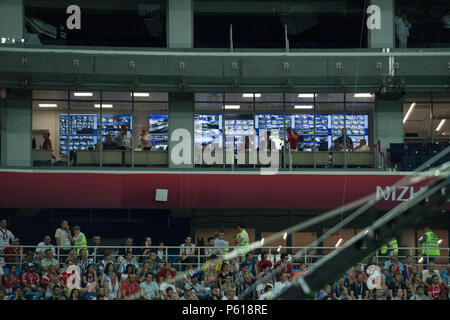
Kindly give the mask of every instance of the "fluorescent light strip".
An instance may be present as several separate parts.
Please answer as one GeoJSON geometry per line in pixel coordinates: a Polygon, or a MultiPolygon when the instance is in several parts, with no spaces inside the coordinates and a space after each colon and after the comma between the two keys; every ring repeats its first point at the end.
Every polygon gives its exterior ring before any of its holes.
{"type": "Polygon", "coordinates": [[[305,93],[307,94],[301,94],[303,93],[299,94],[298,93],[298,98],[314,98],[315,94],[311,93],[313,94],[305,93]]]}
{"type": "Polygon", "coordinates": [[[240,109],[240,105],[225,105],[224,108],[227,109],[240,109]]]}
{"type": "Polygon", "coordinates": [[[341,237],[336,244],[335,246],[336,248],[340,246],[339,245],[343,242],[343,240],[341,237]]]}
{"type": "MultiPolygon", "coordinates": [[[[113,105],[111,104],[102,104],[102,107],[103,109],[108,108],[113,108],[113,105]]],[[[100,104],[95,104],[94,107],[96,108],[100,108],[100,104]]]]}
{"type": "Polygon", "coordinates": [[[287,236],[287,232],[285,232],[283,238],[283,240],[286,240],[287,236]]]}
{"type": "Polygon", "coordinates": [[[295,105],[295,107],[293,108],[298,109],[311,109],[315,108],[311,105],[295,105]]]}
{"type": "Polygon", "coordinates": [[[255,98],[259,98],[261,97],[261,93],[243,93],[242,97],[247,98],[253,98],[253,95],[255,98]]]}
{"type": "Polygon", "coordinates": [[[93,95],[93,93],[91,92],[74,92],[74,96],[79,97],[92,97],[93,95]]]}
{"type": "Polygon", "coordinates": [[[146,92],[133,92],[135,93],[130,93],[130,95],[133,95],[135,97],[149,97],[150,95],[150,93],[146,92]]]}
{"type": "Polygon", "coordinates": [[[57,106],[57,104],[39,104],[39,107],[46,108],[56,108],[57,106]]]}
{"type": "Polygon", "coordinates": [[[405,123],[408,119],[414,108],[416,104],[417,103],[412,103],[412,104],[406,114],[403,120],[403,124],[405,124],[405,123]]]}
{"type": "Polygon", "coordinates": [[[447,119],[442,119],[436,130],[436,131],[440,131],[446,120],[447,119]]]}
{"type": "Polygon", "coordinates": [[[264,242],[264,238],[262,238],[261,241],[261,246],[263,246],[264,242]]]}
{"type": "Polygon", "coordinates": [[[354,97],[357,98],[369,98],[373,97],[373,94],[371,93],[358,93],[354,94],[354,97]]]}
{"type": "Polygon", "coordinates": [[[440,245],[441,244],[443,240],[441,239],[439,239],[438,244],[440,245]]]}

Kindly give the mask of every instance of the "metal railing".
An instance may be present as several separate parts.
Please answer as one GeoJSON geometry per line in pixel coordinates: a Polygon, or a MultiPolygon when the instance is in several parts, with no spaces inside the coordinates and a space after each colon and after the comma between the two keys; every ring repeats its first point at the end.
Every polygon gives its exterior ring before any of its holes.
{"type": "MultiPolygon", "coordinates": [[[[93,258],[95,263],[100,262],[103,258],[103,254],[95,254],[100,249],[111,254],[111,261],[117,270],[124,259],[124,255],[118,252],[122,250],[132,250],[133,257],[141,268],[146,259],[149,255],[143,255],[138,251],[149,249],[152,251],[159,251],[163,258],[161,260],[157,253],[157,260],[161,268],[165,262],[170,262],[175,269],[179,270],[183,270],[187,265],[191,265],[195,269],[201,269],[209,257],[206,253],[213,249],[219,255],[218,251],[224,248],[205,246],[196,246],[194,254],[190,256],[196,258],[188,263],[180,261],[180,246],[149,247],[141,246],[87,246],[89,253],[88,257],[93,258]]],[[[282,253],[288,253],[289,261],[291,262],[293,270],[299,269],[303,263],[308,267],[312,267],[322,258],[337,248],[333,247],[294,247],[272,246],[264,246],[254,252],[254,256],[259,262],[261,259],[261,252],[267,252],[269,261],[273,264],[280,260],[282,253]],[[302,256],[293,260],[293,255],[298,252],[307,248],[302,256]]],[[[39,262],[46,257],[36,253],[37,246],[18,245],[10,247],[23,249],[23,254],[0,254],[0,264],[3,257],[7,268],[16,265],[18,270],[23,271],[22,267],[27,261],[27,253],[33,251],[33,262],[39,262]]],[[[409,255],[413,258],[413,262],[420,267],[430,262],[430,255],[422,255],[422,247],[398,247],[398,257],[401,262],[409,255]]],[[[446,267],[450,262],[450,248],[439,248],[440,254],[434,262],[437,267],[446,267]]],[[[61,247],[52,246],[56,254],[54,258],[58,261],[60,268],[64,268],[65,262],[69,255],[64,254],[60,251],[61,247]]],[[[373,254],[376,258],[377,264],[383,263],[389,259],[389,255],[381,255],[378,251],[373,254]]],[[[239,263],[245,258],[241,256],[235,261],[239,263]]],[[[235,249],[240,247],[229,247],[229,252],[235,249]]],[[[75,252],[74,256],[80,257],[76,255],[76,249],[72,248],[75,252]]]]}

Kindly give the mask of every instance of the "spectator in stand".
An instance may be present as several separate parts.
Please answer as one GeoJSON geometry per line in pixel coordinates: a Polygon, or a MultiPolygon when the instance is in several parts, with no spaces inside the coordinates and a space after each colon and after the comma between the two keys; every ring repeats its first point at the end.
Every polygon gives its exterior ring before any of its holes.
{"type": "Polygon", "coordinates": [[[208,248],[205,249],[205,253],[206,257],[212,256],[211,255],[216,253],[216,250],[214,246],[214,237],[209,237],[208,240],[208,248]]]}
{"type": "Polygon", "coordinates": [[[412,285],[412,283],[410,279],[408,278],[404,278],[404,282],[406,290],[406,293],[405,300],[410,300],[410,297],[415,294],[414,293],[415,291],[412,285]]]}
{"type": "Polygon", "coordinates": [[[150,251],[149,253],[149,257],[145,259],[144,258],[144,263],[148,263],[149,265],[149,272],[154,276],[152,277],[156,278],[159,271],[159,264],[157,260],[157,256],[155,251],[150,251]]]}
{"type": "Polygon", "coordinates": [[[407,20],[407,13],[403,10],[400,14],[399,18],[395,20],[396,28],[396,32],[398,43],[398,47],[401,48],[407,48],[408,36],[409,38],[410,34],[409,30],[412,26],[411,25],[407,20]]]}
{"type": "Polygon", "coordinates": [[[258,274],[256,278],[258,280],[264,278],[268,278],[270,283],[272,284],[274,283],[274,279],[272,273],[269,271],[271,271],[271,267],[267,264],[265,262],[262,266],[262,271],[259,273],[258,274]]]}
{"type": "Polygon", "coordinates": [[[363,273],[361,272],[356,275],[356,281],[352,284],[350,286],[350,294],[353,300],[367,300],[369,297],[369,292],[368,288],[366,284],[363,280],[363,273]]]}
{"type": "Polygon", "coordinates": [[[204,300],[222,300],[222,298],[220,294],[219,288],[218,287],[214,285],[215,286],[212,286],[210,291],[205,293],[204,300]]]}
{"type": "Polygon", "coordinates": [[[254,257],[252,252],[248,252],[245,257],[247,258],[242,262],[248,264],[248,268],[253,280],[255,280],[258,273],[258,265],[257,267],[258,262],[257,261],[254,257]]]}
{"type": "Polygon", "coordinates": [[[448,268],[443,270],[440,272],[441,280],[442,278],[442,283],[446,289],[449,293],[449,295],[450,295],[450,264],[448,264],[447,267],[448,268]]]}
{"type": "Polygon", "coordinates": [[[344,287],[345,287],[345,279],[344,277],[340,277],[338,281],[332,286],[331,293],[336,299],[339,297],[340,297],[344,287]]]}
{"type": "Polygon", "coordinates": [[[141,131],[139,140],[138,144],[138,148],[140,148],[144,150],[150,150],[152,142],[150,141],[152,140],[151,136],[146,128],[142,128],[141,131]]]}
{"type": "Polygon", "coordinates": [[[121,126],[121,131],[115,136],[114,141],[118,144],[119,148],[123,149],[124,150],[131,150],[132,143],[131,142],[132,138],[131,134],[128,130],[128,126],[124,124],[122,125],[121,126]]]}
{"type": "Polygon", "coordinates": [[[145,300],[160,300],[159,288],[157,283],[153,280],[153,276],[150,272],[145,275],[145,281],[141,282],[140,285],[142,296],[145,300]]]}
{"type": "MultiPolygon", "coordinates": [[[[120,248],[118,251],[118,255],[121,256],[119,259],[125,259],[127,252],[131,252],[133,255],[136,250],[132,248],[133,244],[133,238],[129,237],[125,239],[124,246],[126,248],[120,248]]],[[[119,260],[120,264],[123,260],[119,260]]]]}
{"type": "Polygon", "coordinates": [[[342,145],[344,149],[346,149],[350,151],[354,151],[353,141],[352,140],[347,134],[347,130],[346,128],[342,128],[342,135],[339,137],[337,139],[340,145],[342,145]],[[345,144],[344,142],[345,140],[345,144]]]}
{"type": "Polygon", "coordinates": [[[248,273],[243,276],[243,283],[239,286],[237,291],[238,295],[241,300],[255,300],[256,298],[256,292],[254,287],[253,286],[253,282],[251,277],[249,273],[248,273]]]}
{"type": "Polygon", "coordinates": [[[50,266],[52,266],[56,269],[54,270],[59,270],[59,264],[58,260],[54,258],[52,249],[47,249],[45,253],[45,258],[41,260],[41,266],[43,271],[47,272],[50,266]]]}
{"type": "Polygon", "coordinates": [[[55,286],[59,285],[59,277],[56,271],[56,270],[55,266],[51,265],[48,269],[48,273],[47,271],[41,278],[40,284],[43,289],[44,290],[46,299],[51,298],[49,297],[53,296],[52,287],[55,286]]]}
{"type": "Polygon", "coordinates": [[[120,284],[118,280],[117,274],[115,272],[111,271],[109,274],[109,281],[105,282],[105,286],[107,295],[109,300],[120,300],[122,297],[122,292],[120,289],[120,284]]]}
{"type": "Polygon", "coordinates": [[[74,234],[73,239],[74,248],[76,251],[78,256],[80,256],[80,251],[86,251],[89,256],[89,252],[87,248],[87,239],[84,233],[80,231],[82,229],[78,226],[74,226],[73,229],[74,234]]]}
{"type": "Polygon", "coordinates": [[[182,264],[182,270],[185,270],[186,264],[193,264],[197,262],[197,257],[193,255],[195,255],[195,244],[190,243],[192,240],[190,236],[185,237],[185,243],[181,244],[180,249],[179,255],[180,257],[180,261],[182,264]]]}
{"type": "Polygon", "coordinates": [[[372,300],[385,300],[387,299],[383,296],[382,289],[374,289],[373,292],[372,296],[372,300]]]}
{"type": "Polygon", "coordinates": [[[144,260],[149,258],[150,252],[156,251],[152,246],[152,240],[150,236],[148,236],[144,238],[144,240],[142,246],[146,248],[144,248],[140,249],[139,257],[139,261],[141,262],[146,261],[144,260]]]}
{"type": "Polygon", "coordinates": [[[417,274],[414,274],[412,281],[413,294],[417,294],[417,287],[419,286],[423,286],[421,287],[425,288],[425,285],[422,280],[421,275],[420,273],[415,273],[417,274]]]}
{"type": "Polygon", "coordinates": [[[142,265],[142,267],[138,268],[137,275],[138,282],[141,283],[145,281],[146,277],[146,276],[149,272],[149,264],[148,262],[144,262],[142,265]]]}
{"type": "Polygon", "coordinates": [[[176,277],[176,271],[172,266],[170,262],[166,262],[164,265],[164,268],[163,268],[159,271],[158,276],[160,279],[161,277],[164,279],[170,274],[171,277],[174,278],[176,277]]]}
{"type": "Polygon", "coordinates": [[[316,300],[327,300],[332,297],[331,291],[331,287],[330,285],[326,285],[325,288],[320,291],[316,297],[316,300]]]}
{"type": "Polygon", "coordinates": [[[409,254],[406,258],[405,264],[403,266],[403,274],[404,278],[410,278],[410,280],[412,280],[412,276],[416,273],[418,265],[417,267],[417,265],[414,261],[412,256],[410,255],[409,254]]]}
{"type": "Polygon", "coordinates": [[[266,251],[262,251],[261,254],[261,259],[258,263],[257,265],[258,267],[258,271],[261,272],[262,272],[263,266],[265,264],[269,265],[271,269],[272,267],[272,263],[269,259],[269,253],[266,251]]]}
{"type": "Polygon", "coordinates": [[[403,268],[403,265],[399,262],[398,257],[398,253],[394,251],[391,251],[389,260],[386,261],[384,267],[385,270],[391,270],[389,269],[391,265],[395,265],[395,272],[402,272],[403,268]]]}
{"type": "Polygon", "coordinates": [[[93,249],[92,257],[97,264],[101,261],[99,260],[104,257],[105,251],[102,247],[101,249],[101,237],[98,235],[96,235],[92,237],[92,251],[93,249]]]}
{"type": "Polygon", "coordinates": [[[392,264],[389,267],[389,269],[385,279],[386,279],[386,284],[389,286],[394,280],[396,272],[397,273],[396,269],[396,265],[392,264]]]}
{"type": "MultiPolygon", "coordinates": [[[[233,278],[229,270],[230,270],[228,263],[223,263],[220,273],[218,275],[218,284],[219,288],[224,284],[227,276],[231,276],[233,281],[233,278]]],[[[226,293],[224,292],[221,294],[223,295],[226,293]]]]}
{"type": "Polygon", "coordinates": [[[113,262],[112,264],[111,262],[107,264],[101,275],[100,280],[100,287],[104,287],[106,282],[110,281],[110,274],[113,272],[115,272],[113,262]]]}
{"type": "Polygon", "coordinates": [[[340,296],[339,296],[338,300],[354,300],[350,294],[349,296],[349,291],[347,287],[343,287],[343,289],[340,296]]]}
{"type": "Polygon", "coordinates": [[[237,286],[236,285],[233,281],[233,278],[231,274],[227,274],[225,278],[225,282],[220,286],[221,295],[224,296],[227,294],[228,289],[232,288],[230,289],[236,290],[237,286]]]}
{"type": "Polygon", "coordinates": [[[10,243],[10,240],[14,238],[14,237],[13,233],[9,230],[7,228],[7,220],[5,219],[1,219],[0,222],[0,252],[6,248],[9,247],[10,243]]]}
{"type": "Polygon", "coordinates": [[[263,289],[264,290],[257,291],[258,294],[259,292],[259,296],[258,300],[266,300],[267,297],[272,295],[273,286],[270,284],[266,283],[263,289]]]}
{"type": "Polygon", "coordinates": [[[395,296],[390,300],[404,300],[404,294],[402,289],[397,289],[394,293],[395,296]]]}
{"type": "Polygon", "coordinates": [[[367,277],[366,273],[362,272],[361,265],[357,264],[354,268],[348,275],[348,283],[349,285],[353,284],[356,280],[356,276],[359,274],[361,274],[364,283],[368,282],[367,281],[367,277]]]}
{"type": "Polygon", "coordinates": [[[161,296],[163,300],[167,300],[166,299],[168,295],[168,291],[169,289],[173,290],[173,294],[176,299],[178,299],[179,298],[178,291],[174,284],[174,280],[172,276],[168,273],[164,280],[160,285],[159,288],[161,296]]]}
{"type": "Polygon", "coordinates": [[[280,292],[292,284],[289,282],[288,273],[281,273],[280,277],[280,281],[276,282],[274,286],[273,292],[276,293],[280,292]]]}
{"type": "Polygon", "coordinates": [[[389,291],[389,295],[392,297],[396,297],[397,295],[397,290],[401,289],[403,293],[403,297],[404,299],[407,295],[407,292],[406,287],[403,281],[403,278],[400,272],[398,272],[395,274],[394,281],[392,282],[388,285],[389,291]]]}
{"type": "Polygon", "coordinates": [[[198,277],[193,277],[191,281],[191,284],[193,288],[193,292],[199,299],[203,297],[205,291],[204,287],[199,281],[198,277]]]}
{"type": "Polygon", "coordinates": [[[239,299],[236,295],[236,289],[228,288],[226,292],[226,294],[227,295],[223,296],[222,300],[239,300],[239,299]]]}
{"type": "Polygon", "coordinates": [[[108,300],[110,299],[106,296],[106,292],[104,288],[102,287],[101,286],[98,290],[97,296],[92,300],[108,300]]]}
{"type": "Polygon", "coordinates": [[[4,279],[4,283],[5,289],[7,294],[13,294],[13,287],[15,286],[19,286],[21,285],[21,281],[20,277],[17,273],[17,269],[15,265],[14,265],[10,267],[7,275],[5,275],[4,279]]]}
{"type": "Polygon", "coordinates": [[[168,287],[170,288],[167,288],[166,294],[163,299],[164,300],[179,300],[179,299],[176,293],[176,289],[175,291],[172,287],[168,287]]]}
{"type": "Polygon", "coordinates": [[[416,293],[412,296],[411,296],[410,300],[429,300],[429,297],[426,296],[424,292],[424,287],[422,285],[418,285],[416,288],[416,293]]]}
{"type": "Polygon", "coordinates": [[[98,269],[96,265],[94,260],[92,258],[88,257],[88,252],[85,248],[80,251],[80,255],[77,264],[80,269],[82,275],[86,273],[89,266],[92,265],[93,265],[95,270],[97,270],[98,269]]]}
{"type": "Polygon", "coordinates": [[[445,296],[445,290],[444,286],[440,283],[440,279],[438,275],[434,274],[431,279],[432,279],[432,283],[429,285],[427,290],[429,298],[431,299],[438,300],[441,294],[444,294],[445,296]]]}
{"type": "Polygon", "coordinates": [[[344,149],[343,145],[341,145],[338,139],[335,139],[333,142],[333,144],[329,149],[330,152],[333,152],[344,151],[344,149]]]}
{"type": "Polygon", "coordinates": [[[0,301],[9,300],[7,296],[6,295],[6,290],[4,288],[0,287],[0,301]]]}
{"type": "Polygon", "coordinates": [[[370,152],[370,148],[367,145],[367,143],[365,139],[361,139],[360,142],[360,144],[356,149],[357,152],[370,152]]]}
{"type": "Polygon", "coordinates": [[[52,143],[49,137],[50,137],[50,133],[48,132],[44,132],[43,135],[44,141],[42,145],[42,149],[47,150],[52,150],[52,143]]]}
{"type": "Polygon", "coordinates": [[[45,252],[49,249],[51,249],[54,257],[55,255],[56,257],[56,252],[55,248],[51,243],[51,239],[50,235],[46,235],[43,240],[43,241],[38,244],[35,252],[40,255],[41,259],[45,257],[45,252]]]}
{"type": "Polygon", "coordinates": [[[133,257],[133,255],[131,251],[128,251],[125,256],[125,260],[120,264],[119,270],[119,274],[124,274],[128,265],[132,265],[134,271],[138,271],[137,270],[139,266],[137,262],[133,257]]]}
{"type": "Polygon", "coordinates": [[[287,253],[282,253],[279,261],[277,261],[277,265],[280,266],[284,263],[285,267],[281,269],[280,274],[281,277],[281,274],[286,274],[289,279],[292,277],[292,264],[288,261],[289,259],[289,257],[287,253]]]}
{"type": "Polygon", "coordinates": [[[422,281],[425,282],[426,282],[428,278],[433,278],[431,277],[435,275],[438,277],[440,284],[442,281],[439,270],[438,270],[433,262],[430,262],[428,268],[429,269],[424,269],[422,272],[422,281]]]}
{"type": "Polygon", "coordinates": [[[164,263],[166,262],[165,258],[164,243],[165,242],[160,242],[159,245],[157,252],[156,251],[157,259],[158,263],[164,263]]]}
{"type": "Polygon", "coordinates": [[[91,265],[93,264],[89,265],[87,271],[82,277],[82,283],[84,290],[82,290],[84,294],[83,295],[84,300],[92,300],[95,296],[96,298],[96,293],[98,289],[98,277],[93,265],[91,265]]]}
{"type": "MultiPolygon", "coordinates": [[[[71,265],[75,265],[73,261],[69,259],[67,259],[65,263],[66,266],[64,270],[60,273],[59,280],[61,286],[63,290],[66,294],[71,290],[69,289],[68,288],[68,281],[70,276],[75,273],[75,270],[72,271],[72,273],[67,272],[67,270],[71,265]]],[[[80,269],[77,266],[78,270],[80,269]]]]}
{"type": "Polygon", "coordinates": [[[265,291],[266,286],[269,285],[273,287],[273,286],[270,282],[271,276],[266,276],[261,278],[260,277],[261,281],[256,282],[257,284],[255,290],[256,290],[256,294],[258,298],[258,300],[265,291]]]}
{"type": "Polygon", "coordinates": [[[121,284],[122,296],[124,299],[131,300],[136,300],[140,298],[140,286],[138,282],[136,281],[136,277],[134,274],[130,274],[128,278],[121,284]]]}
{"type": "Polygon", "coordinates": [[[127,264],[123,273],[121,273],[121,275],[120,282],[122,283],[128,279],[131,275],[136,275],[136,270],[133,264],[127,264]]]}
{"type": "Polygon", "coordinates": [[[68,259],[72,261],[76,264],[78,261],[79,260],[75,249],[73,249],[69,251],[68,256],[66,260],[68,259]]]}
{"type": "Polygon", "coordinates": [[[207,265],[208,268],[204,274],[204,281],[205,287],[207,287],[211,288],[214,286],[218,286],[218,274],[217,269],[215,264],[211,263],[207,265]]]}
{"type": "MultiPolygon", "coordinates": [[[[118,147],[117,143],[113,141],[111,134],[107,134],[105,140],[105,142],[103,142],[103,150],[114,150],[118,149],[118,147]]],[[[98,147],[97,149],[99,149],[98,147]]]]}
{"type": "Polygon", "coordinates": [[[216,250],[216,255],[219,251],[222,256],[227,253],[228,253],[229,245],[227,241],[225,240],[224,239],[224,233],[222,232],[216,232],[215,236],[214,245],[214,246],[216,250]]]}
{"type": "Polygon", "coordinates": [[[193,290],[192,285],[188,284],[184,287],[184,289],[183,296],[178,300],[198,300],[198,298],[193,292],[193,290]]]}
{"type": "Polygon", "coordinates": [[[18,286],[14,288],[14,296],[9,300],[28,300],[23,296],[22,292],[22,288],[19,286],[18,286]]]}
{"type": "Polygon", "coordinates": [[[79,289],[73,289],[70,294],[68,300],[83,300],[82,297],[82,296],[79,289]]]}
{"type": "Polygon", "coordinates": [[[35,272],[34,268],[34,264],[29,264],[29,265],[26,272],[22,275],[22,286],[24,287],[24,291],[25,293],[32,292],[40,292],[44,293],[44,291],[40,286],[40,276],[35,272]]]}
{"type": "Polygon", "coordinates": [[[11,246],[3,249],[3,253],[5,256],[5,260],[7,264],[19,264],[20,262],[24,260],[25,256],[23,247],[20,247],[20,239],[18,238],[12,238],[11,241],[11,246]]]}
{"type": "Polygon", "coordinates": [[[60,226],[61,227],[57,229],[55,233],[55,237],[57,246],[59,247],[60,261],[64,261],[69,258],[68,257],[69,252],[70,252],[73,241],[72,233],[71,233],[69,224],[67,220],[62,220],[60,226]]]}
{"type": "Polygon", "coordinates": [[[111,265],[114,272],[115,270],[114,261],[113,263],[112,255],[110,251],[106,251],[104,254],[103,258],[99,263],[98,268],[100,272],[101,273],[103,274],[107,268],[108,265],[111,265]]]}

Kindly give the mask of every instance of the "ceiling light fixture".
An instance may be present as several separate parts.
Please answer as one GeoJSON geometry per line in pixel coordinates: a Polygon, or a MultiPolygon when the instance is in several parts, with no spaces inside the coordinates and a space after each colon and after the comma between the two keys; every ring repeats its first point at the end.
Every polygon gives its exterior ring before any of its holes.
{"type": "Polygon", "coordinates": [[[299,95],[298,93],[298,98],[314,98],[315,94],[313,93],[300,93],[299,95]]]}
{"type": "Polygon", "coordinates": [[[312,109],[315,107],[311,105],[295,105],[294,108],[297,109],[312,109]]]}
{"type": "MultiPolygon", "coordinates": [[[[108,108],[113,108],[113,105],[111,104],[102,104],[102,107],[103,109],[108,108]]],[[[100,104],[95,104],[94,107],[96,108],[100,108],[100,104]]]]}
{"type": "Polygon", "coordinates": [[[40,106],[38,107],[47,108],[56,108],[57,106],[57,104],[47,104],[43,103],[38,105],[40,106]]]}
{"type": "Polygon", "coordinates": [[[405,124],[405,123],[408,119],[414,108],[416,104],[417,103],[412,103],[405,116],[403,120],[403,124],[405,124]]]}
{"type": "Polygon", "coordinates": [[[341,237],[335,245],[336,248],[340,246],[339,245],[343,242],[343,240],[341,237]]]}
{"type": "Polygon", "coordinates": [[[135,97],[149,97],[150,95],[150,93],[146,92],[133,92],[135,93],[130,93],[130,95],[133,95],[135,97]]]}
{"type": "Polygon", "coordinates": [[[240,105],[225,105],[224,108],[227,109],[240,109],[240,105]]]}
{"type": "Polygon", "coordinates": [[[93,93],[91,92],[74,92],[74,94],[73,95],[77,97],[92,97],[93,95],[93,93]]]}
{"type": "Polygon", "coordinates": [[[446,120],[447,119],[442,119],[437,128],[436,131],[440,131],[446,120]]]}
{"type": "Polygon", "coordinates": [[[354,97],[357,98],[372,98],[373,96],[373,94],[371,93],[358,93],[354,94],[354,97]]]}

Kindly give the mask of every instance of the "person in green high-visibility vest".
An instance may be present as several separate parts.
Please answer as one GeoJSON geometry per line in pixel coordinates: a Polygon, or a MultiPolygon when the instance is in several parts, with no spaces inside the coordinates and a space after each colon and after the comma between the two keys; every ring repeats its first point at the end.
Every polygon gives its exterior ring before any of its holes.
{"type": "Polygon", "coordinates": [[[383,256],[389,256],[391,251],[398,253],[398,243],[396,238],[394,236],[388,243],[382,246],[380,250],[380,254],[383,256]]]}
{"type": "MultiPolygon", "coordinates": [[[[236,237],[236,246],[241,247],[248,246],[249,244],[249,236],[242,224],[239,224],[237,228],[238,228],[239,232],[236,237]]],[[[237,261],[242,262],[243,260],[244,255],[237,257],[237,261]]]]}
{"type": "Polygon", "coordinates": [[[79,254],[80,256],[80,252],[83,248],[85,250],[88,255],[89,253],[89,252],[87,248],[87,239],[85,235],[81,231],[79,226],[75,226],[74,228],[73,226],[74,237],[73,235],[74,244],[74,248],[76,251],[78,256],[79,254]]]}
{"type": "Polygon", "coordinates": [[[425,226],[424,228],[425,234],[421,237],[420,242],[422,245],[422,255],[424,258],[424,268],[427,268],[428,263],[433,262],[434,262],[436,256],[440,256],[439,244],[439,240],[437,236],[433,231],[432,233],[430,226],[425,226]]]}

